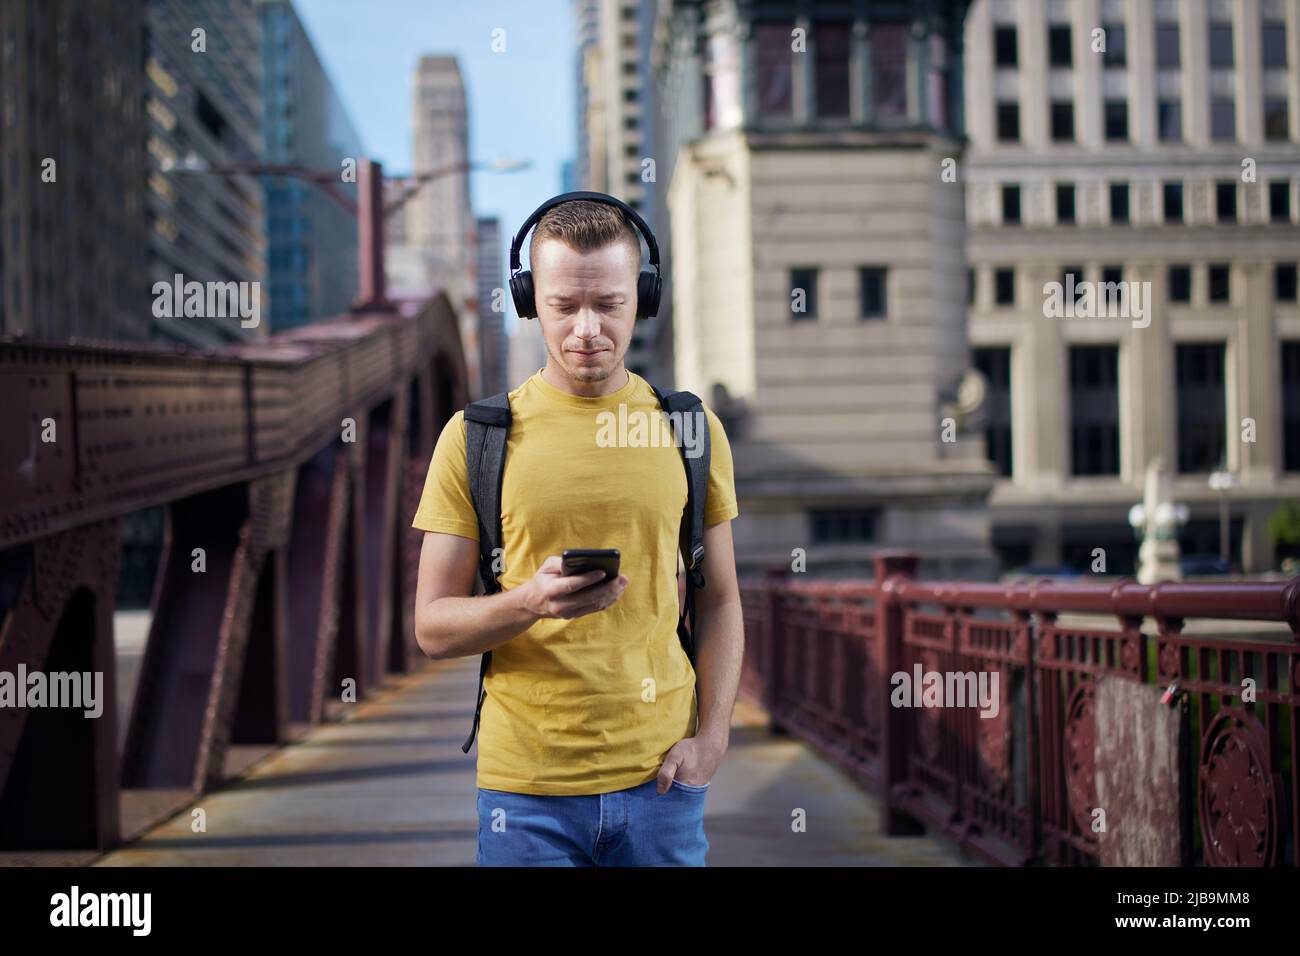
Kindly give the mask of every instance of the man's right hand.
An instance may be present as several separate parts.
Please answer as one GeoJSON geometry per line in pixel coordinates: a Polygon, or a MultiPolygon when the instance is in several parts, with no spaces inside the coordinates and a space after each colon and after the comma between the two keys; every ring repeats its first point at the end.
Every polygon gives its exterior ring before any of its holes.
{"type": "Polygon", "coordinates": [[[622,575],[601,584],[594,583],[602,580],[605,573],[597,569],[583,574],[564,576],[562,569],[562,558],[553,554],[545,560],[532,579],[521,586],[525,593],[521,597],[527,611],[538,618],[574,618],[603,610],[617,601],[628,584],[628,578],[622,575]]]}

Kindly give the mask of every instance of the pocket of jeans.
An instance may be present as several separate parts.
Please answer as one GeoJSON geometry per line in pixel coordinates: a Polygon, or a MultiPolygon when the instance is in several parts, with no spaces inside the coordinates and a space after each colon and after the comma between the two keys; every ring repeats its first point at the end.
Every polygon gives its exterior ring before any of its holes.
{"type": "Polygon", "coordinates": [[[691,793],[702,793],[706,792],[710,784],[698,785],[686,784],[674,778],[671,784],[691,793]]]}

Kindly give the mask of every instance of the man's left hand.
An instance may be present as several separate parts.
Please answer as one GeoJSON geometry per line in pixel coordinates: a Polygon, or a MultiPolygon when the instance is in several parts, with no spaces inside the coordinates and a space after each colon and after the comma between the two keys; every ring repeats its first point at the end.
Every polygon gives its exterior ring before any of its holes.
{"type": "Polygon", "coordinates": [[[711,781],[725,752],[725,746],[711,738],[697,736],[681,739],[670,749],[664,760],[657,778],[657,792],[662,795],[668,791],[674,779],[691,786],[703,786],[711,781]]]}

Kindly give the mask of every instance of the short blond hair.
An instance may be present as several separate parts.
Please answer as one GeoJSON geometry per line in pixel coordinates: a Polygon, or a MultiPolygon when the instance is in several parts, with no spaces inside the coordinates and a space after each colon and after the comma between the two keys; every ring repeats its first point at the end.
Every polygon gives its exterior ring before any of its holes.
{"type": "Polygon", "coordinates": [[[536,251],[541,242],[548,239],[557,239],[578,252],[589,252],[617,242],[626,242],[635,250],[636,262],[640,263],[641,247],[639,235],[626,215],[619,208],[603,203],[586,200],[572,200],[553,207],[544,213],[534,228],[529,249],[530,262],[535,261],[536,251]]]}

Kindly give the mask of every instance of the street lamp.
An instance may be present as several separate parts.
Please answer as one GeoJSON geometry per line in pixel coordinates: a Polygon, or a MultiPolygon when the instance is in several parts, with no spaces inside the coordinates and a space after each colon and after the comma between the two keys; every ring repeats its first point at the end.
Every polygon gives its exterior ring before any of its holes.
{"type": "Polygon", "coordinates": [[[353,307],[354,311],[386,310],[394,306],[385,298],[383,220],[400,208],[426,183],[454,173],[473,171],[511,172],[531,168],[531,160],[503,159],[488,161],[463,161],[433,170],[393,177],[394,181],[405,183],[404,191],[391,203],[385,204],[383,195],[384,179],[381,163],[363,157],[356,164],[359,201],[355,204],[334,187],[343,181],[341,171],[310,169],[299,165],[252,162],[213,164],[191,152],[179,162],[172,158],[163,158],[158,169],[166,173],[208,173],[220,175],[276,175],[296,178],[316,184],[333,200],[358,218],[359,296],[353,307]]]}
{"type": "MultiPolygon", "coordinates": [[[[214,173],[220,175],[270,175],[290,177],[310,182],[318,186],[333,200],[353,215],[357,215],[357,208],[347,197],[335,190],[335,185],[344,181],[340,171],[312,169],[300,165],[251,162],[213,164],[191,151],[179,161],[169,156],[161,160],[158,169],[165,173],[214,173]]],[[[531,160],[499,158],[491,161],[464,161],[448,165],[434,170],[386,177],[388,182],[401,183],[405,188],[397,198],[383,207],[383,217],[387,218],[404,205],[427,183],[453,174],[474,171],[499,172],[514,172],[532,168],[531,160]]]]}
{"type": "Polygon", "coordinates": [[[161,160],[158,169],[164,173],[188,173],[230,175],[270,175],[290,177],[313,183],[335,202],[352,215],[357,215],[357,208],[349,198],[335,189],[335,184],[343,182],[340,171],[311,169],[295,164],[280,164],[256,162],[213,164],[191,151],[179,161],[170,157],[161,160]]]}
{"type": "Polygon", "coordinates": [[[525,170],[531,168],[532,161],[501,158],[490,161],[463,161],[430,171],[386,177],[389,182],[402,183],[404,187],[403,191],[390,203],[384,207],[385,218],[402,207],[428,182],[449,175],[461,172],[481,171],[494,172],[512,172],[525,170]]]}
{"type": "Polygon", "coordinates": [[[1180,554],[1177,536],[1179,527],[1187,522],[1189,515],[1188,506],[1172,501],[1170,482],[1163,469],[1162,459],[1158,456],[1148,462],[1145,475],[1143,501],[1131,507],[1128,517],[1130,524],[1140,538],[1138,579],[1140,583],[1149,584],[1162,580],[1177,580],[1181,577],[1180,554]]]}
{"type": "Polygon", "coordinates": [[[1233,472],[1225,470],[1216,470],[1209,475],[1208,483],[1211,489],[1219,492],[1220,544],[1220,558],[1226,565],[1230,559],[1229,536],[1229,517],[1227,492],[1238,484],[1237,476],[1233,472]]]}

